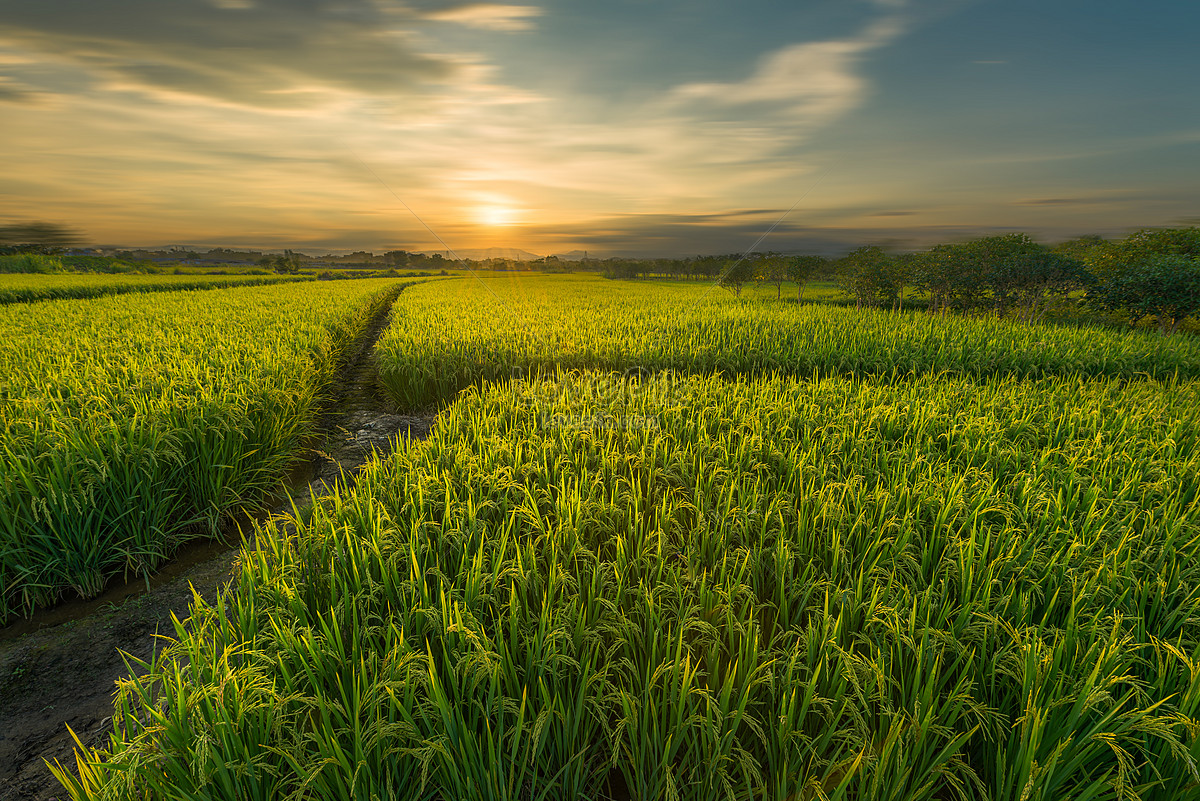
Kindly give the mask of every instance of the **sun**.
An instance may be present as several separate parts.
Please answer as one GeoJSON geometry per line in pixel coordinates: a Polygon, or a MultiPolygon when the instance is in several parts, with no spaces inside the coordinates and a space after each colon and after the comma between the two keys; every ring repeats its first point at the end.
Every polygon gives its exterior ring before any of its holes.
{"type": "Polygon", "coordinates": [[[484,226],[500,227],[512,224],[516,217],[516,211],[513,207],[497,204],[489,204],[477,208],[475,214],[477,221],[484,226]]]}

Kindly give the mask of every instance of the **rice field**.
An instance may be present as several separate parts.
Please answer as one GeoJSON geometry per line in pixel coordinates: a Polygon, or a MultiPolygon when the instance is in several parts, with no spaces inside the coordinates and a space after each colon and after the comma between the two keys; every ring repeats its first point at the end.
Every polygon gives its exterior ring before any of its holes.
{"type": "Polygon", "coordinates": [[[183,275],[69,274],[0,273],[0,304],[16,303],[58,299],[83,299],[123,293],[177,291],[271,284],[300,280],[293,276],[255,275],[183,275]]]}
{"type": "Polygon", "coordinates": [[[615,409],[559,383],[518,383],[467,392],[444,412],[433,435],[373,466],[352,491],[317,507],[293,535],[268,526],[244,557],[234,596],[179,625],[179,643],[118,691],[117,732],[108,751],[85,760],[74,798],[401,799],[597,798],[682,799],[1195,798],[1200,717],[1200,573],[1195,384],[922,376],[900,383],[842,377],[738,381],[696,376],[631,393],[618,404],[625,419],[653,420],[653,425],[576,426],[615,409]]]}
{"type": "Polygon", "coordinates": [[[695,285],[605,281],[589,276],[512,277],[506,280],[488,277],[483,282],[468,280],[429,284],[403,296],[395,307],[396,322],[376,346],[381,379],[401,407],[418,408],[436,403],[475,383],[507,379],[516,372],[526,375],[553,374],[557,369],[662,370],[733,375],[889,375],[897,378],[925,374],[1038,377],[1076,375],[1127,379],[1200,376],[1200,338],[1165,339],[1153,333],[1034,325],[992,318],[936,317],[917,311],[898,316],[893,312],[765,300],[743,301],[719,289],[695,285]]]}
{"type": "Polygon", "coordinates": [[[297,284],[157,294],[149,298],[124,295],[87,300],[53,301],[0,307],[0,330],[6,345],[0,353],[0,442],[5,468],[0,485],[0,622],[53,602],[69,590],[85,598],[97,595],[112,574],[141,575],[157,566],[184,538],[214,532],[222,515],[277,485],[280,473],[311,428],[315,406],[344,349],[357,338],[375,308],[393,299],[398,281],[379,281],[297,284]]]}
{"type": "Polygon", "coordinates": [[[174,643],[119,683],[111,742],[56,773],[73,799],[574,799],[658,801],[867,799],[1033,801],[1197,798],[1200,794],[1200,352],[1196,339],[778,303],[686,286],[627,284],[574,275],[426,283],[402,294],[375,355],[381,377],[400,408],[441,408],[427,441],[401,441],[391,456],[368,465],[353,487],[298,511],[288,525],[263,524],[243,553],[231,593],[177,624],[174,643]]]}

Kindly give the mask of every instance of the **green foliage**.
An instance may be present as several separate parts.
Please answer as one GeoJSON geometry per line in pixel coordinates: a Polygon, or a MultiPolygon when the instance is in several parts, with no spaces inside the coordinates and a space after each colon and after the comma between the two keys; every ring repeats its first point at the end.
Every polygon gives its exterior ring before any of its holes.
{"type": "Polygon", "coordinates": [[[1080,261],[1086,264],[1090,264],[1092,254],[1098,249],[1106,247],[1109,243],[1101,236],[1093,234],[1078,237],[1074,239],[1065,241],[1053,247],[1054,252],[1080,261]]]}
{"type": "Polygon", "coordinates": [[[60,258],[53,256],[31,253],[21,253],[8,255],[0,255],[0,274],[41,274],[60,273],[64,271],[64,266],[60,258]]]}
{"type": "MultiPolygon", "coordinates": [[[[234,593],[212,606],[198,600],[175,645],[119,685],[112,739],[99,751],[80,750],[78,778],[56,768],[74,799],[605,799],[614,771],[635,799],[992,799],[1193,799],[1200,779],[1200,606],[1198,392],[1196,383],[922,377],[901,381],[686,378],[670,383],[668,397],[634,392],[622,402],[626,419],[651,418],[654,426],[566,427],[546,421],[595,418],[595,398],[558,383],[516,382],[459,397],[425,442],[403,442],[391,457],[367,467],[352,490],[322,502],[296,527],[267,525],[244,551],[234,593]]],[[[607,377],[584,373],[573,386],[591,386],[607,377]]]]}
{"type": "MultiPolygon", "coordinates": [[[[904,291],[912,281],[919,264],[914,254],[890,254],[875,245],[857,249],[835,263],[835,279],[844,292],[854,299],[856,308],[889,306],[902,311],[904,291]]],[[[819,269],[820,265],[813,263],[813,269],[819,269]]]]}
{"type": "Polygon", "coordinates": [[[251,274],[224,276],[214,275],[107,275],[85,274],[0,275],[0,304],[21,303],[60,299],[82,299],[137,292],[160,292],[213,289],[238,286],[249,286],[271,284],[308,279],[304,276],[280,276],[256,277],[251,274]]]}
{"type": "Polygon", "coordinates": [[[1181,321],[1200,312],[1200,261],[1180,255],[1159,255],[1145,258],[1104,283],[1094,292],[1093,301],[1102,308],[1122,310],[1135,322],[1144,317],[1155,317],[1162,332],[1174,331],[1181,321]]]}
{"type": "MultiPolygon", "coordinates": [[[[79,745],[77,772],[54,766],[73,800],[594,799],[921,801],[1194,800],[1200,775],[1200,341],[1182,337],[1166,349],[1154,334],[1078,329],[745,299],[680,282],[611,284],[579,275],[437,282],[403,293],[375,355],[383,383],[403,408],[447,403],[427,441],[404,441],[340,492],[291,519],[263,524],[244,548],[234,590],[176,625],[175,643],[119,683],[110,742],[94,751],[79,745]]],[[[265,290],[226,291],[219,307],[187,317],[225,350],[180,350],[160,359],[161,328],[82,331],[83,340],[157,392],[126,391],[109,403],[114,421],[151,415],[165,363],[182,395],[197,395],[195,378],[270,374],[282,381],[304,363],[293,340],[258,323],[303,328],[283,307],[255,312],[225,305],[265,290]],[[153,370],[111,358],[116,341],[129,353],[146,347],[153,370]]],[[[91,408],[86,349],[63,346],[60,374],[81,376],[63,390],[47,391],[29,409],[91,408]]],[[[1054,274],[1015,238],[976,250],[969,264],[1054,274]]],[[[295,392],[289,383],[245,416],[247,426],[287,427],[295,392]]],[[[179,462],[224,465],[238,438],[213,435],[179,462]]],[[[98,462],[135,473],[167,447],[130,436],[129,457],[98,462]]],[[[302,293],[328,314],[334,282],[270,290],[302,293]]],[[[118,550],[144,558],[156,545],[147,538],[118,550]]],[[[161,423],[136,433],[183,441],[161,423]]],[[[120,497],[133,516],[162,514],[120,497]]],[[[210,404],[243,397],[237,382],[210,404]]],[[[83,436],[66,443],[71,452],[91,453],[83,436]]],[[[222,497],[220,480],[204,484],[205,498],[222,497]]]]}
{"type": "Polygon", "coordinates": [[[1031,321],[1040,317],[1047,302],[1054,297],[1064,298],[1071,292],[1085,289],[1093,283],[1091,275],[1079,260],[1051,251],[1039,245],[1007,254],[990,267],[987,281],[997,308],[1001,313],[1015,308],[1023,319],[1031,321]]]}
{"type": "Polygon", "coordinates": [[[301,441],[310,433],[319,397],[344,351],[362,331],[373,307],[391,300],[396,283],[381,283],[241,288],[199,293],[160,293],[150,302],[125,296],[82,301],[56,301],[0,307],[0,326],[6,346],[0,353],[0,452],[5,468],[0,478],[0,623],[54,601],[70,590],[83,597],[95,596],[114,573],[146,574],[188,537],[214,533],[223,515],[274,488],[301,441]]]}
{"type": "Polygon", "coordinates": [[[879,305],[881,296],[887,293],[890,282],[890,274],[893,258],[878,246],[864,246],[855,250],[840,260],[837,268],[836,279],[845,292],[853,297],[858,308],[879,305]]]}
{"type": "Polygon", "coordinates": [[[908,262],[908,278],[928,295],[930,311],[944,314],[951,308],[962,311],[989,308],[1003,316],[1015,311],[1019,318],[1030,321],[1040,318],[1051,301],[1057,298],[1061,302],[1072,292],[1083,289],[1093,283],[1091,274],[1081,261],[1070,254],[1084,252],[1093,245],[1051,250],[1035,242],[1024,234],[1015,233],[982,238],[964,243],[938,245],[925,252],[901,257],[908,262]]]}
{"type": "Polygon", "coordinates": [[[1015,234],[1004,236],[990,237],[969,242],[936,246],[920,257],[915,269],[915,282],[930,294],[932,311],[940,311],[943,315],[950,307],[962,311],[979,308],[983,303],[993,271],[1007,259],[1018,257],[1037,246],[1024,235],[1015,234]]]}
{"type": "Polygon", "coordinates": [[[1164,228],[1144,229],[1134,232],[1120,243],[1120,250],[1126,263],[1135,264],[1149,257],[1162,255],[1179,256],[1194,260],[1200,260],[1200,227],[1188,227],[1184,228],[1164,228]]]}
{"type": "Polygon", "coordinates": [[[829,261],[822,256],[814,255],[798,255],[786,260],[786,277],[797,284],[797,302],[803,302],[804,289],[809,282],[824,275],[829,267],[829,261]]]}
{"type": "Polygon", "coordinates": [[[979,280],[981,289],[989,290],[992,303],[1000,313],[1004,313],[1014,301],[1014,296],[1036,282],[1036,278],[1043,272],[1042,265],[1053,265],[1053,254],[1024,234],[1014,233],[976,239],[961,246],[960,252],[965,263],[961,266],[965,273],[979,280]]]}
{"type": "Polygon", "coordinates": [[[776,286],[776,300],[781,297],[783,281],[787,280],[790,258],[774,252],[756,255],[754,259],[755,277],[757,281],[776,286]]]}
{"type": "Polygon", "coordinates": [[[1200,376],[1200,340],[1189,338],[1166,350],[1157,337],[1143,332],[1105,331],[1026,324],[992,318],[934,317],[818,304],[805,306],[763,298],[750,303],[704,287],[689,284],[605,283],[588,276],[527,277],[515,282],[463,280],[425,284],[405,293],[395,305],[394,322],[375,348],[381,382],[401,408],[420,408],[450,400],[456,392],[472,384],[509,378],[515,370],[531,376],[566,369],[626,370],[634,368],[734,375],[910,375],[950,373],[984,377],[1070,375],[1121,377],[1200,376]]]}
{"type": "Polygon", "coordinates": [[[916,285],[928,295],[930,312],[945,315],[952,306],[961,306],[960,297],[971,298],[977,285],[977,277],[970,276],[958,266],[968,261],[962,256],[962,245],[939,244],[917,255],[913,278],[916,285]]]}
{"type": "Polygon", "coordinates": [[[86,255],[65,255],[61,257],[64,265],[69,269],[77,272],[88,273],[124,274],[153,272],[154,263],[147,261],[128,261],[114,257],[86,255]]]}
{"type": "Polygon", "coordinates": [[[271,265],[276,272],[282,274],[295,274],[299,272],[301,265],[299,257],[290,250],[285,250],[284,254],[275,256],[271,261],[271,265]]]}
{"type": "Polygon", "coordinates": [[[1146,229],[1135,232],[1119,242],[1100,243],[1087,250],[1083,256],[1097,278],[1095,285],[1089,292],[1089,302],[1096,308],[1124,313],[1134,323],[1143,318],[1155,318],[1161,331],[1175,330],[1183,320],[1200,312],[1200,291],[1196,285],[1195,273],[1200,262],[1200,227],[1169,229],[1146,229]]]}
{"type": "Polygon", "coordinates": [[[735,296],[740,297],[743,286],[755,280],[759,273],[759,267],[756,259],[749,256],[742,256],[729,259],[725,262],[718,278],[719,285],[733,292],[735,296]]]}

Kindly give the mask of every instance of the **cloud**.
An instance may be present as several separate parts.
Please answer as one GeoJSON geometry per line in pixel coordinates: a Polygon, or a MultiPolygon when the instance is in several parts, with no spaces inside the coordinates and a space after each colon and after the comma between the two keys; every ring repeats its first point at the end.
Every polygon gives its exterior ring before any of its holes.
{"type": "Polygon", "coordinates": [[[794,121],[802,121],[813,127],[830,122],[861,103],[867,93],[867,83],[857,72],[857,65],[865,55],[892,42],[903,33],[904,27],[899,16],[889,16],[874,22],[857,36],[841,39],[793,44],[771,53],[762,59],[754,73],[743,81],[723,83],[690,83],[678,87],[672,92],[674,102],[695,110],[699,107],[735,109],[755,106],[771,108],[794,121]]]}
{"type": "Polygon", "coordinates": [[[1044,199],[1035,199],[1016,201],[1013,205],[1049,206],[1072,205],[1091,203],[1096,201],[1077,198],[1046,198],[1044,199]]]}
{"type": "MultiPolygon", "coordinates": [[[[892,2],[854,33],[827,40],[796,43],[764,53],[756,66],[726,82],[685,83],[613,108],[554,83],[511,87],[486,53],[495,31],[528,30],[541,10],[527,5],[371,0],[57,0],[53,3],[8,3],[0,22],[0,72],[19,81],[0,84],[0,100],[16,101],[19,91],[60,92],[66,103],[45,102],[1,127],[0,144],[8,151],[42,154],[19,172],[46,207],[62,205],[106,237],[136,242],[138,226],[163,232],[164,241],[233,241],[287,244],[302,230],[319,238],[349,231],[338,243],[397,245],[426,234],[397,199],[401,198],[453,246],[485,245],[473,216],[480,197],[510,197],[521,235],[559,250],[574,243],[618,249],[621,238],[678,254],[749,246],[822,173],[801,150],[815,132],[864,102],[871,92],[864,61],[901,34],[906,25],[892,2]],[[456,47],[479,40],[483,53],[453,52],[435,37],[451,33],[456,47]],[[674,218],[662,212],[730,209],[674,218]],[[43,147],[47,131],[54,131],[55,148],[43,147]],[[396,226],[390,242],[378,233],[396,226]],[[628,216],[607,218],[614,208],[628,216]]],[[[873,197],[859,213],[904,201],[873,197]]]]}
{"type": "Polygon", "coordinates": [[[478,3],[458,6],[425,14],[426,18],[436,21],[457,23],[474,28],[499,31],[523,31],[532,29],[534,25],[532,18],[542,15],[542,9],[532,6],[478,3]]]}
{"type": "Polygon", "coordinates": [[[529,233],[536,235],[541,244],[530,248],[538,252],[558,252],[571,247],[588,250],[594,256],[684,256],[702,254],[741,253],[752,246],[759,252],[810,253],[841,255],[865,244],[875,244],[894,250],[922,249],[938,243],[958,241],[1012,231],[1007,227],[963,225],[931,225],[896,228],[889,227],[809,225],[803,214],[794,214],[781,221],[777,214],[756,210],[731,210],[705,214],[634,214],[610,216],[578,226],[564,224],[534,228],[529,233]]]}
{"type": "MultiPolygon", "coordinates": [[[[493,162],[521,165],[523,181],[544,184],[568,176],[574,188],[617,199],[628,210],[649,213],[681,207],[690,208],[761,202],[763,187],[772,186],[768,201],[790,203],[812,179],[816,167],[800,150],[814,134],[865,102],[871,86],[860,70],[865,57],[901,36],[906,25],[898,12],[866,22],[858,34],[827,40],[795,43],[764,54],[749,75],[739,81],[680,84],[638,104],[621,107],[618,117],[588,123],[563,118],[551,103],[542,116],[516,115],[505,135],[521,143],[493,162]]],[[[488,170],[464,165],[463,174],[485,174],[488,170]]],[[[486,143],[486,151],[499,150],[500,139],[486,143]]],[[[482,160],[477,151],[467,158],[482,160]]]]}
{"type": "Polygon", "coordinates": [[[301,0],[171,0],[65,0],[53,3],[9,3],[0,22],[0,46],[36,56],[39,61],[74,64],[88,72],[94,82],[117,90],[190,95],[251,106],[270,107],[308,107],[344,94],[390,98],[415,93],[429,84],[453,80],[462,66],[453,59],[419,50],[409,32],[421,22],[419,14],[383,0],[301,0]]]}
{"type": "Polygon", "coordinates": [[[1011,205],[1024,206],[1086,206],[1142,199],[1139,195],[1122,190],[1097,192],[1087,197],[1058,197],[1025,199],[1013,201],[1011,205]]]}
{"type": "Polygon", "coordinates": [[[38,94],[27,87],[0,76],[0,103],[8,103],[21,104],[37,102],[38,94]]]}

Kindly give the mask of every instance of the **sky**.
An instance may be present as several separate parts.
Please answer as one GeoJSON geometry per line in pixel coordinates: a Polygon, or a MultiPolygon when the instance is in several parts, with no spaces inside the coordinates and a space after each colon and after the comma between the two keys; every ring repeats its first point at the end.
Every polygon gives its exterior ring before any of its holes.
{"type": "Polygon", "coordinates": [[[540,4],[373,0],[0,0],[0,224],[47,221],[78,228],[93,245],[288,247],[306,252],[520,248],[539,254],[586,250],[591,255],[674,256],[764,250],[836,253],[867,243],[908,249],[992,233],[1023,231],[1047,243],[1083,234],[1118,235],[1139,227],[1200,223],[1200,52],[1200,4],[1190,0],[605,0],[547,0],[540,4]]]}

